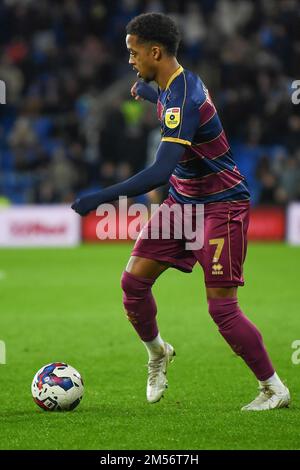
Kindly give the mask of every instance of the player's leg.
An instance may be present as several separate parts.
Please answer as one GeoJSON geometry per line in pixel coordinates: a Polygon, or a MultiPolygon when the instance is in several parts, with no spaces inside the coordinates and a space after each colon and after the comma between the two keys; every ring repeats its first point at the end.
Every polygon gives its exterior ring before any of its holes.
{"type": "Polygon", "coordinates": [[[275,372],[262,341],[262,337],[256,327],[245,316],[242,312],[238,304],[237,293],[237,287],[206,287],[209,314],[217,325],[220,333],[237,355],[241,356],[259,380],[265,380],[272,376],[275,372]]]}
{"type": "MultiPolygon", "coordinates": [[[[121,284],[123,291],[123,302],[126,312],[128,318],[137,332],[139,336],[144,343],[153,343],[159,335],[156,319],[157,309],[155,300],[152,293],[152,287],[157,278],[169,267],[168,263],[158,261],[146,258],[131,256],[125,270],[122,275],[121,284]]],[[[153,345],[153,354],[159,353],[162,342],[157,339],[157,352],[153,345]]]]}
{"type": "Polygon", "coordinates": [[[132,324],[146,348],[148,352],[149,360],[148,365],[147,398],[150,403],[154,403],[160,400],[167,386],[166,374],[168,365],[172,360],[175,354],[174,348],[163,340],[160,335],[156,319],[157,307],[151,288],[155,281],[170,265],[170,263],[134,256],[131,256],[127,265],[126,269],[123,273],[121,283],[123,291],[123,303],[129,320],[132,324]]]}
{"type": "Polygon", "coordinates": [[[248,411],[254,411],[265,410],[284,407],[288,406],[290,399],[289,392],[280,379],[275,371],[264,345],[262,336],[257,328],[244,314],[238,305],[237,292],[237,287],[207,288],[207,295],[209,310],[210,314],[217,325],[221,334],[236,354],[242,357],[245,362],[255,375],[259,382],[260,394],[254,401],[241,409],[248,411]]]}
{"type": "Polygon", "coordinates": [[[248,211],[247,207],[231,205],[218,208],[214,208],[214,212],[208,212],[205,216],[205,245],[199,258],[205,273],[205,278],[209,312],[221,334],[236,354],[242,358],[258,379],[261,390],[259,397],[250,404],[242,409],[249,410],[263,410],[287,406],[289,402],[289,394],[287,388],[283,385],[275,371],[264,345],[262,337],[258,329],[243,313],[239,306],[237,296],[237,286],[244,284],[242,270],[245,257],[247,243],[248,211]]]}
{"type": "Polygon", "coordinates": [[[167,385],[166,370],[168,364],[174,356],[174,348],[163,340],[160,335],[156,320],[157,307],[151,290],[155,281],[164,271],[170,267],[176,268],[185,272],[191,272],[196,261],[195,257],[192,252],[185,251],[185,241],[174,236],[174,217],[166,217],[166,211],[175,203],[169,196],[156,211],[140,233],[125,271],[122,276],[123,299],[126,312],[129,319],[146,347],[149,356],[148,369],[147,396],[148,401],[153,403],[160,400],[167,385]],[[163,233],[167,232],[170,236],[166,238],[163,233]],[[170,227],[165,227],[165,223],[170,223],[170,227]]]}

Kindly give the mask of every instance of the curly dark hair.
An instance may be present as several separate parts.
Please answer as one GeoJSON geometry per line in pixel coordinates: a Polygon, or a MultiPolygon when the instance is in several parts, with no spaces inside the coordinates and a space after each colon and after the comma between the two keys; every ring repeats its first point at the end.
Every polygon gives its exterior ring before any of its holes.
{"type": "Polygon", "coordinates": [[[172,19],[166,15],[159,13],[146,13],[135,17],[126,25],[126,34],[135,35],[143,42],[156,42],[160,44],[164,47],[167,54],[171,56],[176,56],[180,40],[180,33],[178,27],[172,19]]]}

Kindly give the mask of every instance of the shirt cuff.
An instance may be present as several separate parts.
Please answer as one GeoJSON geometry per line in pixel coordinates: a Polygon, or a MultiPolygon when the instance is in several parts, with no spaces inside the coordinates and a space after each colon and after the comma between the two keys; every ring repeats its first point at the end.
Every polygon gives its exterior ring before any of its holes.
{"type": "Polygon", "coordinates": [[[161,141],[172,142],[178,143],[191,146],[193,144],[189,141],[178,138],[168,137],[163,137],[161,140],[161,141]]]}

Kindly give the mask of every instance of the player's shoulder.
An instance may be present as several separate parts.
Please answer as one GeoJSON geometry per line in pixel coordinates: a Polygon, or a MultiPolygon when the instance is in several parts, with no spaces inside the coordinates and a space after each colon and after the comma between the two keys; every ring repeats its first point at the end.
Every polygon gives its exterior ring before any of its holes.
{"type": "Polygon", "coordinates": [[[170,85],[170,97],[177,101],[179,99],[183,97],[186,101],[188,103],[195,106],[199,106],[206,100],[205,91],[206,89],[201,79],[198,75],[191,71],[187,69],[182,69],[182,71],[173,81],[170,85]]]}

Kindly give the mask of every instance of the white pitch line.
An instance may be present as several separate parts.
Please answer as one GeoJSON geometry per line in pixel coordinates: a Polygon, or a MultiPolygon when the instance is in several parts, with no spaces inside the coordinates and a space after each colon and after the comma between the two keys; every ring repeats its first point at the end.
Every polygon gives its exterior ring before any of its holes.
{"type": "Polygon", "coordinates": [[[6,277],[6,272],[4,271],[0,271],[0,281],[5,279],[6,277]]]}

